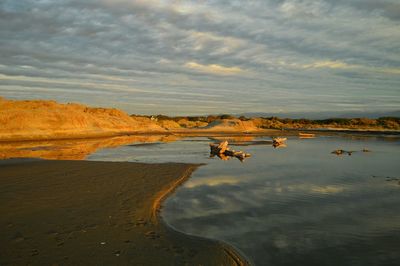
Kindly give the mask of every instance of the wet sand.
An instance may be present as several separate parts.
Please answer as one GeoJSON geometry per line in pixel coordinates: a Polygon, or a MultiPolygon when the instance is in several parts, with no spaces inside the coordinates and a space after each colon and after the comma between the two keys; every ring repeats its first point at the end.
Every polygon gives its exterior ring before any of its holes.
{"type": "Polygon", "coordinates": [[[0,162],[0,224],[2,229],[0,233],[0,265],[247,265],[246,261],[242,258],[229,246],[220,242],[189,236],[173,230],[163,222],[158,214],[162,200],[180,184],[186,180],[198,165],[178,164],[147,164],[115,162],[63,161],[44,161],[6,160],[0,162]]]}

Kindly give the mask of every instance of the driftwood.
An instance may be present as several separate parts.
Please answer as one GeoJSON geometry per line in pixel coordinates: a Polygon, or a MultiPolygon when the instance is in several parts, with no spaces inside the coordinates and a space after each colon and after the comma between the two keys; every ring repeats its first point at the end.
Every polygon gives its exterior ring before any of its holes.
{"type": "Polygon", "coordinates": [[[218,144],[210,144],[211,153],[216,154],[224,154],[224,153],[228,148],[228,141],[224,141],[218,144]]]}
{"type": "Polygon", "coordinates": [[[210,150],[211,156],[215,156],[215,155],[219,157],[223,160],[228,160],[230,156],[231,157],[235,157],[242,161],[246,158],[252,156],[248,153],[247,153],[240,151],[230,150],[228,146],[228,141],[224,141],[218,144],[210,143],[210,150]]]}
{"type": "Polygon", "coordinates": [[[302,132],[298,133],[300,138],[315,138],[315,134],[311,133],[300,133],[302,132]]]}
{"type": "MultiPolygon", "coordinates": [[[[357,151],[348,151],[340,149],[338,149],[333,151],[330,153],[338,155],[342,155],[346,154],[350,156],[355,152],[359,152],[357,151]]],[[[366,153],[368,152],[372,152],[371,151],[365,148],[362,150],[360,151],[366,153]]]]}
{"type": "Polygon", "coordinates": [[[276,137],[274,138],[273,139],[273,146],[276,147],[281,146],[285,147],[286,146],[285,144],[285,140],[286,142],[287,138],[276,137]]]}
{"type": "Polygon", "coordinates": [[[353,152],[356,152],[354,151],[346,151],[341,149],[337,149],[339,150],[336,150],[330,153],[333,153],[331,154],[341,155],[346,154],[350,156],[351,156],[353,152]]]}
{"type": "Polygon", "coordinates": [[[283,144],[287,139],[287,138],[276,137],[274,138],[273,139],[273,143],[279,144],[283,144]]]}

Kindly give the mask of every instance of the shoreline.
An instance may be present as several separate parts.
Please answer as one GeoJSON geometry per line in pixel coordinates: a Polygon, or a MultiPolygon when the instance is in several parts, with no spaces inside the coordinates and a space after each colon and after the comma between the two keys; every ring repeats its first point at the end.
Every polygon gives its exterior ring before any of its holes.
{"type": "Polygon", "coordinates": [[[278,135],[289,135],[298,134],[299,132],[310,133],[330,134],[333,133],[358,134],[362,135],[366,134],[373,135],[400,135],[400,131],[396,130],[349,129],[339,128],[341,129],[331,129],[333,128],[325,129],[322,128],[318,129],[268,129],[248,132],[236,131],[209,131],[196,129],[190,130],[151,131],[129,132],[117,132],[90,134],[77,134],[57,136],[53,135],[22,137],[17,136],[4,138],[0,137],[0,143],[26,142],[43,141],[81,140],[88,139],[104,139],[113,137],[128,136],[142,136],[151,135],[155,136],[159,135],[164,136],[176,135],[186,137],[195,136],[265,136],[269,134],[278,135]]]}
{"type": "Polygon", "coordinates": [[[187,234],[184,232],[178,230],[164,220],[160,214],[161,213],[162,205],[163,201],[165,201],[169,195],[173,194],[176,189],[190,178],[191,174],[201,165],[197,165],[194,169],[191,169],[185,173],[168,189],[160,193],[156,200],[153,204],[153,219],[157,222],[163,224],[167,230],[174,234],[179,234],[183,236],[181,237],[191,238],[194,240],[198,239],[204,241],[212,241],[219,245],[225,253],[227,257],[231,259],[233,263],[230,263],[230,265],[234,265],[241,266],[251,265],[248,258],[239,250],[235,248],[231,245],[223,241],[214,239],[210,239],[203,237],[192,235],[187,234]]]}
{"type": "Polygon", "coordinates": [[[208,265],[249,265],[248,261],[233,248],[217,240],[211,240],[195,236],[191,236],[175,230],[166,223],[159,214],[162,202],[181,184],[186,181],[199,165],[169,163],[165,164],[148,164],[121,162],[111,162],[24,160],[5,160],[0,165],[0,197],[2,201],[0,223],[6,229],[0,232],[0,243],[3,248],[0,252],[0,265],[36,265],[63,264],[74,265],[81,264],[114,265],[112,264],[169,265],[199,264],[208,265]]]}
{"type": "MultiPolygon", "coordinates": [[[[108,148],[113,148],[121,146],[132,146],[174,142],[188,138],[202,137],[213,141],[229,139],[233,141],[237,139],[249,141],[254,141],[255,138],[262,137],[266,138],[281,137],[297,138],[300,131],[284,131],[277,130],[250,134],[246,133],[229,133],[217,132],[205,134],[175,134],[171,133],[167,134],[141,134],[121,135],[109,137],[93,138],[85,138],[57,139],[13,141],[9,142],[5,141],[0,141],[0,159],[25,158],[40,158],[50,160],[84,160],[92,154],[101,149],[108,148]]],[[[400,139],[400,134],[394,134],[390,133],[386,134],[362,132],[355,133],[349,132],[323,132],[301,131],[302,132],[315,134],[315,137],[346,137],[369,138],[396,139],[400,139]]]]}

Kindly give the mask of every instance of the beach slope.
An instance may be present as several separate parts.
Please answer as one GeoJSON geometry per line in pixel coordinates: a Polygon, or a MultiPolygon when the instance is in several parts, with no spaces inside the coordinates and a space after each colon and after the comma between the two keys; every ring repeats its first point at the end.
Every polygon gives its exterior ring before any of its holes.
{"type": "Polygon", "coordinates": [[[146,164],[119,162],[61,161],[26,161],[6,160],[0,162],[0,224],[2,229],[0,233],[0,265],[243,265],[247,263],[233,249],[220,242],[190,236],[175,231],[164,224],[158,214],[162,200],[181,183],[186,180],[197,165],[179,164],[146,164]]]}

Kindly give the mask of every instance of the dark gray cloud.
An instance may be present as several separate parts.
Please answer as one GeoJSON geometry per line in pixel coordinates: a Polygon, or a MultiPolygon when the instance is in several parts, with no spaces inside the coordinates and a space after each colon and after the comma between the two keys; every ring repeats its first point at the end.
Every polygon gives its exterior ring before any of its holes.
{"type": "Polygon", "coordinates": [[[118,101],[118,106],[132,113],[181,113],[194,114],[212,112],[275,112],[316,111],[322,108],[328,111],[338,111],[338,104],[345,99],[355,104],[347,106],[347,110],[393,110],[400,102],[400,45],[399,4],[392,1],[333,1],[329,0],[207,1],[103,0],[17,1],[5,0],[0,3],[0,94],[12,98],[55,98],[62,101],[81,101],[91,104],[109,105],[106,98],[93,101],[89,95],[107,91],[124,98],[118,101]],[[209,95],[214,96],[218,101],[211,101],[209,95]],[[148,103],[153,109],[142,107],[148,103]]]}
{"type": "Polygon", "coordinates": [[[339,1],[331,0],[332,4],[346,4],[359,10],[365,11],[371,14],[377,14],[388,18],[394,20],[400,20],[400,3],[395,0],[388,1],[360,0],[347,1],[343,0],[337,0],[339,1]]]}

